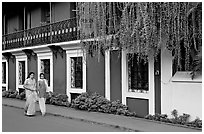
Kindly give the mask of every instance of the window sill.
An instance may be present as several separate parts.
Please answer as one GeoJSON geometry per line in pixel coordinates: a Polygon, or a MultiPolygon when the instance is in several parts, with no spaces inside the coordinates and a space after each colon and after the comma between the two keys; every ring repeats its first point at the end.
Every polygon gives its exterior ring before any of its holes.
{"type": "Polygon", "coordinates": [[[202,83],[202,75],[197,75],[193,80],[191,77],[191,71],[177,71],[173,77],[172,77],[171,81],[173,82],[177,82],[190,83],[202,83]]]}
{"type": "Polygon", "coordinates": [[[148,94],[149,92],[150,91],[142,90],[135,90],[129,89],[128,92],[131,93],[141,93],[148,94]]]}

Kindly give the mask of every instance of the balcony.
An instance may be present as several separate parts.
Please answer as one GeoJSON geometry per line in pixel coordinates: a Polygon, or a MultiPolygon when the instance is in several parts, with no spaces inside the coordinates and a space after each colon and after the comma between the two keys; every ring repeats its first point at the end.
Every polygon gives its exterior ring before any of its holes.
{"type": "Polygon", "coordinates": [[[46,44],[62,42],[76,40],[77,38],[77,31],[76,18],[71,18],[73,19],[70,19],[54,23],[52,23],[38,27],[33,28],[25,30],[20,31],[2,36],[2,50],[7,50],[11,49],[28,47],[32,46],[36,46],[46,44]]]}

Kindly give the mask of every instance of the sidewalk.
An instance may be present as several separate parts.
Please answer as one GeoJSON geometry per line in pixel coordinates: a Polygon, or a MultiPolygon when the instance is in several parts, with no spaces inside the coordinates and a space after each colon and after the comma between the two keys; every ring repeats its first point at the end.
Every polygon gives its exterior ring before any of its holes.
{"type": "MultiPolygon", "coordinates": [[[[95,112],[91,112],[76,110],[71,108],[56,106],[47,104],[47,114],[51,114],[52,115],[65,117],[71,119],[95,123],[114,127],[124,129],[128,131],[132,131],[151,132],[201,132],[201,130],[187,128],[174,125],[169,125],[162,123],[160,123],[144,119],[132,117],[127,117],[119,115],[107,114],[95,112]]],[[[2,98],[2,105],[10,106],[19,108],[23,109],[25,101],[20,100],[16,99],[6,98],[2,98]]],[[[36,106],[36,110],[39,111],[39,108],[37,103],[36,106]]],[[[23,112],[23,110],[22,109],[22,114],[23,112]]]]}

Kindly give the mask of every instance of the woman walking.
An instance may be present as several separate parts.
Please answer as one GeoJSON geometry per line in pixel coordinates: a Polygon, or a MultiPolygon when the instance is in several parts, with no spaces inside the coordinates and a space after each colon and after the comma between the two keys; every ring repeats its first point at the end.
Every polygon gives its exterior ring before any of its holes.
{"type": "Polygon", "coordinates": [[[25,90],[26,96],[25,112],[25,115],[30,116],[34,116],[35,114],[35,103],[37,99],[36,86],[36,82],[34,78],[34,72],[30,72],[26,80],[25,81],[23,86],[25,90]]]}
{"type": "Polygon", "coordinates": [[[45,115],[46,109],[45,103],[46,99],[46,96],[45,95],[48,90],[48,86],[47,81],[45,78],[43,73],[41,73],[40,76],[40,81],[39,79],[37,86],[38,96],[39,106],[43,117],[45,115]]]}

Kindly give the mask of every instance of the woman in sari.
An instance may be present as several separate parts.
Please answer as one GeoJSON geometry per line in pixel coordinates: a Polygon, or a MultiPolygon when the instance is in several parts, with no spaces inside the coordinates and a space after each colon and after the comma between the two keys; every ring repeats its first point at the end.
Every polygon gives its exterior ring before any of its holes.
{"type": "Polygon", "coordinates": [[[26,80],[25,81],[23,86],[25,90],[26,96],[25,112],[25,115],[28,116],[34,116],[35,114],[35,103],[37,99],[36,86],[36,82],[34,78],[34,72],[30,72],[26,80]]]}
{"type": "Polygon", "coordinates": [[[48,87],[47,80],[45,78],[43,73],[41,73],[40,76],[40,78],[37,85],[38,96],[39,106],[43,117],[45,115],[46,109],[45,103],[46,99],[46,92],[48,92],[48,87]]]}

